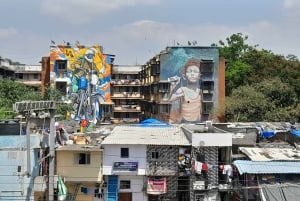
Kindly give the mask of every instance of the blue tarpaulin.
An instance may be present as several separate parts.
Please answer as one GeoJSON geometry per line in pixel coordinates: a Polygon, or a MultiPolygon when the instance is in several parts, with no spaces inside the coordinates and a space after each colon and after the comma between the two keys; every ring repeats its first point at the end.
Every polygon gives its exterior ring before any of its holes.
{"type": "Polygon", "coordinates": [[[167,127],[171,126],[171,125],[167,123],[154,118],[149,118],[147,119],[146,119],[140,122],[139,126],[144,126],[148,127],[155,126],[160,126],[167,127]]]}
{"type": "Polygon", "coordinates": [[[272,137],[276,134],[275,131],[262,131],[261,136],[264,138],[268,138],[272,137]]]}
{"type": "Polygon", "coordinates": [[[295,129],[290,129],[290,132],[294,135],[298,137],[300,137],[300,131],[295,129]]]}

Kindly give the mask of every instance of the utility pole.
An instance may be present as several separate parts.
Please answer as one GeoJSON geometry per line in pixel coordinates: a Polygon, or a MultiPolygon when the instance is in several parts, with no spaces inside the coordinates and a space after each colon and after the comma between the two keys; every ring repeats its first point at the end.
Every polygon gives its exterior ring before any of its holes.
{"type": "Polygon", "coordinates": [[[55,151],[54,147],[55,143],[55,114],[56,106],[54,101],[24,101],[20,102],[16,102],[13,106],[13,108],[14,112],[19,113],[27,113],[26,123],[27,123],[26,129],[27,159],[27,174],[29,178],[31,175],[31,171],[30,150],[30,137],[31,133],[30,126],[30,113],[33,111],[45,110],[49,110],[50,112],[50,130],[49,149],[50,155],[49,162],[48,195],[48,201],[53,201],[54,199],[54,178],[55,156],[55,151]]]}
{"type": "Polygon", "coordinates": [[[54,199],[54,173],[55,163],[55,147],[54,149],[55,143],[55,121],[55,111],[56,110],[52,109],[50,111],[50,124],[49,149],[49,155],[50,153],[49,162],[49,174],[48,183],[49,181],[48,188],[48,201],[53,201],[54,199]]]}

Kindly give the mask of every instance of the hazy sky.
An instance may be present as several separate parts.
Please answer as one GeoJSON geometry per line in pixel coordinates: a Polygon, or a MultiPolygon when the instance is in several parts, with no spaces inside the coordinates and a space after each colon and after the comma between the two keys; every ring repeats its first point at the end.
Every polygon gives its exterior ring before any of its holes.
{"type": "Polygon", "coordinates": [[[86,46],[98,44],[104,47],[104,53],[115,54],[115,64],[143,64],[166,47],[176,44],[187,45],[188,41],[197,41],[198,46],[209,46],[213,43],[223,40],[235,33],[242,33],[249,36],[248,44],[253,45],[258,44],[260,49],[270,50],[275,53],[284,55],[293,54],[300,58],[300,11],[300,0],[186,0],[63,0],[1,0],[0,25],[0,56],[27,64],[38,64],[42,56],[49,56],[49,48],[51,39],[58,44],[66,42],[74,43],[77,41],[86,46]]]}

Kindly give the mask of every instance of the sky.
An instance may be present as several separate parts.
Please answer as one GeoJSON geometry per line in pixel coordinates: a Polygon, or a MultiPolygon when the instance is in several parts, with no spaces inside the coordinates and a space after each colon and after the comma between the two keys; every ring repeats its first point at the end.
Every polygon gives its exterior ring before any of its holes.
{"type": "Polygon", "coordinates": [[[28,65],[39,64],[43,56],[49,56],[51,41],[60,44],[67,42],[74,44],[78,41],[83,45],[90,46],[97,44],[102,46],[104,53],[115,55],[115,64],[122,65],[143,65],[150,59],[168,46],[180,45],[187,46],[189,41],[196,41],[198,46],[208,46],[221,40],[224,41],[233,34],[240,33],[248,37],[247,44],[252,45],[258,45],[258,49],[270,50],[274,53],[286,56],[292,54],[300,58],[300,11],[300,0],[294,0],[183,0],[69,0],[1,0],[0,25],[0,56],[28,65]]]}

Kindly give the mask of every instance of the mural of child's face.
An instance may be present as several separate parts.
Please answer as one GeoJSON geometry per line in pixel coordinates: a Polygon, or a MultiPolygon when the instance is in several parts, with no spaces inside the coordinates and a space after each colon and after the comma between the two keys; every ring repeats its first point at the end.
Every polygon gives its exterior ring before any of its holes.
{"type": "Polygon", "coordinates": [[[192,83],[194,83],[198,82],[198,81],[200,78],[200,70],[198,66],[192,65],[193,66],[188,66],[186,69],[186,75],[185,75],[187,80],[192,83]]]}

